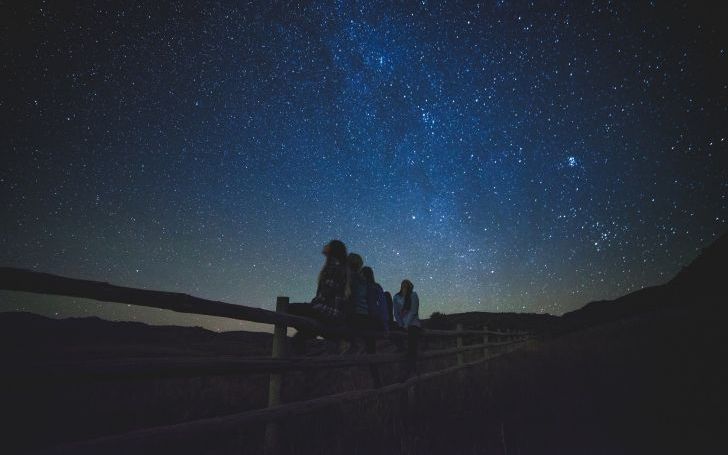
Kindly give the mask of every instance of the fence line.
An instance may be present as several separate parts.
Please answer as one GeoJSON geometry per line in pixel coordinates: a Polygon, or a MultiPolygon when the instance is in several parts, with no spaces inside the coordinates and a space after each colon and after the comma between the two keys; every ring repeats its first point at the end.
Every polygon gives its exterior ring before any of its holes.
{"type": "MultiPolygon", "coordinates": [[[[90,299],[100,301],[135,305],[168,310],[183,313],[227,318],[265,324],[282,324],[299,329],[308,329],[324,334],[339,335],[352,333],[348,330],[344,331],[323,324],[311,318],[258,308],[195,297],[187,294],[125,287],[102,282],[64,277],[52,274],[7,267],[0,267],[0,289],[33,293],[90,299]]],[[[439,336],[452,337],[455,332],[446,330],[427,330],[426,336],[439,336]]],[[[478,335],[487,333],[481,330],[463,330],[462,335],[478,335]]],[[[488,334],[503,336],[512,335],[506,332],[487,331],[488,334]]],[[[389,336],[406,337],[404,333],[393,331],[389,336]]],[[[372,335],[382,335],[373,331],[372,335]]],[[[360,332],[365,335],[370,333],[360,332]]]]}
{"type": "Polygon", "coordinates": [[[275,422],[283,419],[305,414],[345,402],[410,390],[419,383],[450,374],[457,371],[474,367],[482,364],[502,353],[493,356],[415,376],[405,381],[384,386],[380,388],[349,391],[308,400],[218,417],[202,419],[170,425],[134,430],[124,434],[108,436],[86,441],[58,446],[48,453],[70,453],[79,454],[88,453],[92,454],[101,453],[111,449],[129,453],[133,450],[140,450],[155,444],[163,444],[168,440],[183,441],[188,438],[193,439],[198,435],[223,434],[232,431],[238,430],[245,425],[275,422]]]}
{"type": "MultiPolygon", "coordinates": [[[[167,377],[191,377],[260,374],[345,368],[398,363],[403,360],[403,354],[399,353],[378,354],[347,356],[333,355],[310,357],[246,357],[228,356],[206,357],[154,357],[126,358],[122,360],[111,360],[107,359],[49,364],[48,363],[23,365],[17,370],[4,372],[6,380],[22,382],[33,381],[87,381],[129,379],[141,379],[167,377]]],[[[469,345],[459,348],[451,348],[421,352],[418,359],[429,359],[445,357],[455,354],[514,344],[521,341],[512,341],[485,344],[469,345]]]]}
{"type": "Polygon", "coordinates": [[[228,318],[266,324],[285,324],[298,328],[318,330],[326,332],[327,327],[309,318],[292,315],[281,314],[268,310],[195,297],[181,293],[158,291],[119,286],[103,282],[77,279],[50,274],[14,268],[0,267],[0,289],[92,299],[100,301],[120,303],[163,309],[184,313],[228,318]]]}
{"type": "Polygon", "coordinates": [[[6,373],[8,377],[23,381],[92,380],[269,373],[268,407],[236,414],[138,430],[57,447],[60,452],[97,453],[104,448],[116,450],[149,447],[171,439],[177,440],[197,434],[219,434],[249,423],[266,423],[265,448],[267,453],[279,453],[280,435],[279,419],[307,413],[332,404],[405,390],[411,405],[414,398],[414,387],[421,382],[480,364],[502,353],[493,353],[494,349],[508,346],[515,347],[528,338],[526,333],[508,330],[494,331],[484,326],[482,330],[465,329],[459,323],[456,330],[425,330],[422,336],[455,338],[457,347],[422,352],[417,359],[429,359],[454,355],[458,358],[455,366],[413,377],[403,382],[380,386],[377,366],[404,361],[404,354],[376,354],[349,356],[287,357],[285,353],[287,326],[314,331],[326,336],[358,335],[380,337],[407,337],[405,331],[378,332],[333,328],[310,318],[287,314],[288,297],[278,297],[275,312],[263,309],[204,299],[180,293],[156,291],[119,286],[103,282],[76,279],[21,269],[0,267],[0,289],[83,298],[150,307],[191,314],[214,316],[274,325],[272,356],[264,358],[242,358],[234,356],[166,358],[162,359],[134,359],[48,365],[26,365],[6,373]],[[286,404],[281,403],[281,389],[284,372],[298,370],[302,371],[364,366],[370,367],[375,388],[348,392],[286,404]],[[483,354],[481,359],[466,363],[464,353],[477,350],[483,354]],[[481,344],[465,345],[466,336],[480,340],[481,344]],[[490,342],[492,336],[498,341],[490,342]]]}

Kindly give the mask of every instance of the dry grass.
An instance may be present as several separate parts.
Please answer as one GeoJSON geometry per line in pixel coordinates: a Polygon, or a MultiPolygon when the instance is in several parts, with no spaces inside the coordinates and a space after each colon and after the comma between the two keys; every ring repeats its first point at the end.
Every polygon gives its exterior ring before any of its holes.
{"type": "MultiPolygon", "coordinates": [[[[526,454],[531,453],[675,453],[677,449],[698,453],[723,448],[721,436],[728,433],[728,378],[723,364],[728,355],[728,336],[722,326],[726,311],[718,306],[668,308],[536,343],[461,373],[434,379],[416,387],[414,407],[407,405],[406,395],[396,394],[337,405],[307,416],[282,422],[285,449],[290,453],[394,454],[461,453],[526,454]]],[[[266,406],[267,376],[261,375],[70,384],[16,384],[4,387],[3,410],[9,420],[6,446],[37,448],[63,441],[71,441],[133,429],[237,412],[266,406]]],[[[290,374],[284,381],[284,401],[301,400],[343,391],[372,387],[366,367],[324,372],[290,374]]],[[[226,437],[175,448],[175,453],[241,453],[255,453],[261,450],[262,426],[250,426],[226,437]]],[[[118,345],[93,344],[92,356],[117,355],[120,351],[155,355],[174,351],[218,354],[225,349],[208,340],[197,340],[180,347],[177,341],[160,341],[121,349],[118,345]]],[[[455,359],[436,359],[422,364],[422,372],[452,365],[455,359]]],[[[399,371],[395,366],[381,369],[385,384],[396,380],[399,371]]],[[[73,358],[83,358],[82,340],[69,348],[73,358]]],[[[250,353],[268,348],[264,339],[259,348],[245,348],[250,353]]],[[[391,349],[382,343],[380,351],[391,349]]]]}

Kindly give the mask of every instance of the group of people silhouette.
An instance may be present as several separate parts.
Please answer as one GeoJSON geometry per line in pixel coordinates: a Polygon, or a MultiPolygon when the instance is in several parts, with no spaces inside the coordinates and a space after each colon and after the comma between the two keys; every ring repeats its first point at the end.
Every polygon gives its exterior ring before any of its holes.
{"type": "MultiPolygon", "coordinates": [[[[371,354],[376,352],[376,338],[370,335],[372,331],[384,331],[387,335],[394,331],[407,331],[406,365],[407,375],[415,370],[421,324],[419,317],[419,299],[412,282],[405,278],[401,283],[400,290],[394,296],[383,290],[382,286],[376,282],[373,269],[364,265],[362,257],[355,253],[347,253],[346,245],[341,240],[332,240],[323,247],[322,253],[326,258],[318,277],[316,295],[310,303],[292,305],[288,308],[291,313],[314,318],[327,325],[339,328],[349,328],[348,345],[341,353],[359,353],[358,338],[363,339],[366,352],[371,354]],[[362,337],[357,333],[366,333],[362,337]]],[[[315,334],[300,329],[294,338],[293,348],[300,354],[304,352],[307,339],[313,338],[315,334]]],[[[404,346],[399,337],[391,337],[398,350],[404,350],[404,346]]]]}

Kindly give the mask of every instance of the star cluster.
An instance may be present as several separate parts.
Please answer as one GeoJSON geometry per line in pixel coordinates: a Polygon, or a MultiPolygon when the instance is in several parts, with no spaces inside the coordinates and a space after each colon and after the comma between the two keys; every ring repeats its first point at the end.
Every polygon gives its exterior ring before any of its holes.
{"type": "MultiPolygon", "coordinates": [[[[595,299],[610,298],[666,280],[725,229],[728,212],[728,74],[726,29],[710,7],[681,2],[528,2],[524,1],[458,2],[171,2],[11,2],[2,8],[2,85],[0,89],[3,165],[0,171],[2,218],[0,264],[153,289],[170,290],[271,309],[277,294],[301,301],[312,297],[323,243],[337,237],[363,256],[385,288],[396,289],[401,278],[413,280],[425,312],[506,311],[565,313],[595,299]]],[[[3,294],[1,309],[146,320],[159,323],[197,323],[219,329],[235,328],[236,324],[113,305],[3,294]]]]}

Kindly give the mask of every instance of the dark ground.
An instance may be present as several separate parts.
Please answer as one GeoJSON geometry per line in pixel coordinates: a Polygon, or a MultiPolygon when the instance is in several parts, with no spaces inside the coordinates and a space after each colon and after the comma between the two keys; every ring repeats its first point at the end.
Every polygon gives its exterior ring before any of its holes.
{"type": "Polygon", "coordinates": [[[533,342],[526,348],[492,360],[487,367],[478,367],[458,378],[439,379],[421,386],[418,395],[419,408],[407,418],[402,415],[393,396],[393,406],[377,403],[331,411],[306,422],[296,422],[288,432],[293,453],[333,453],[322,448],[321,441],[327,441],[339,448],[335,453],[382,453],[565,454],[728,453],[728,369],[724,366],[728,355],[728,332],[724,327],[726,309],[708,308],[698,312],[688,308],[671,308],[576,332],[550,340],[533,342]],[[357,428],[357,420],[370,409],[377,409],[378,423],[373,428],[357,428]],[[375,435],[385,435],[389,441],[376,440],[375,435]],[[344,434],[350,439],[336,437],[331,435],[344,434]]]}
{"type": "MultiPolygon", "coordinates": [[[[427,453],[550,454],[728,453],[728,358],[727,303],[728,237],[724,236],[668,283],[607,302],[595,302],[562,317],[476,313],[444,316],[437,324],[465,323],[466,327],[518,328],[538,334],[527,346],[476,367],[417,385],[415,408],[405,408],[401,395],[392,395],[334,406],[303,417],[283,422],[284,448],[291,453],[427,453]]],[[[151,327],[133,323],[113,323],[96,319],[56,320],[18,313],[0,315],[0,350],[6,369],[2,385],[3,453],[33,451],[59,443],[124,432],[132,429],[222,415],[265,406],[267,383],[266,375],[121,381],[97,383],[19,382],[9,373],[26,364],[84,359],[224,355],[261,356],[270,353],[270,335],[240,332],[219,334],[195,328],[151,327]]],[[[287,375],[284,385],[284,401],[299,400],[336,392],[371,387],[366,368],[341,371],[287,375]]],[[[252,426],[230,435],[176,442],[149,453],[241,453],[260,452],[262,426],[252,426]]],[[[423,370],[445,367],[453,361],[442,360],[423,366],[423,370]]],[[[384,369],[385,383],[394,382],[398,371],[384,369]]]]}

